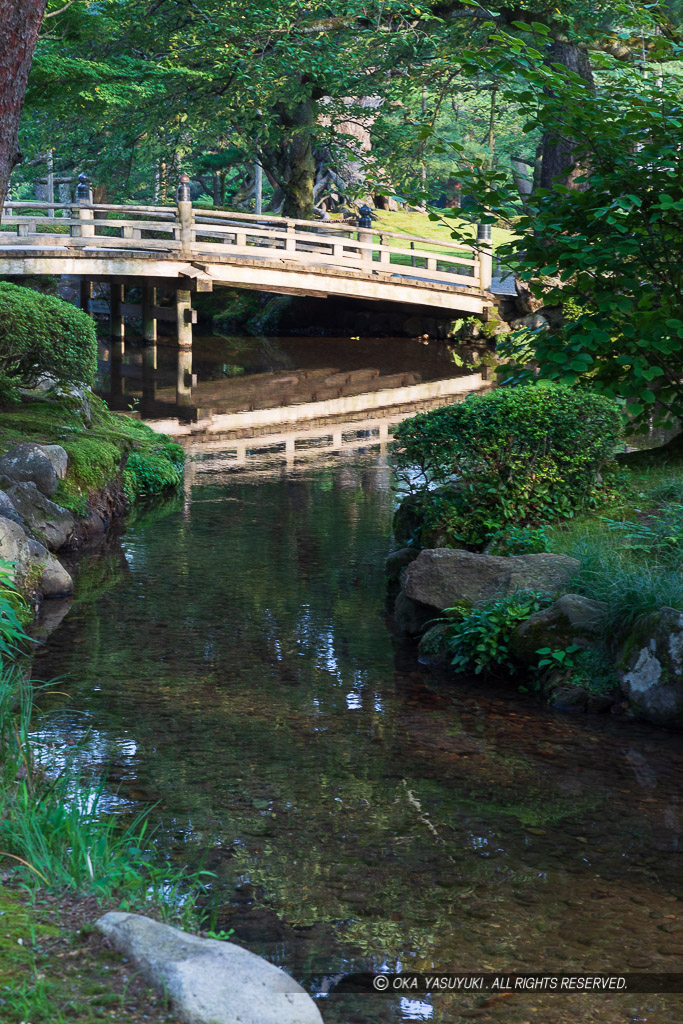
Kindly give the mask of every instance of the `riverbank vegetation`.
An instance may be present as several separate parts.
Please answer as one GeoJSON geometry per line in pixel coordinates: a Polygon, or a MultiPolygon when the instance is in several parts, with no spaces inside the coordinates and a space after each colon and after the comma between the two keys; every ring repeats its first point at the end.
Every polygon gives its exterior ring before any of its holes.
{"type": "MultiPolygon", "coordinates": [[[[681,539],[683,535],[683,468],[675,457],[648,465],[645,452],[619,456],[620,441],[626,422],[613,400],[593,392],[540,381],[470,397],[461,404],[404,420],[396,430],[398,475],[409,492],[393,519],[397,545],[406,545],[403,564],[411,561],[410,549],[451,548],[493,556],[567,555],[575,567],[561,590],[578,596],[583,619],[578,625],[568,620],[565,609],[553,617],[550,607],[557,596],[556,583],[532,592],[520,587],[506,595],[493,593],[479,601],[461,600],[430,623],[420,646],[424,656],[447,659],[456,672],[512,675],[524,688],[554,694],[560,676],[563,684],[594,695],[618,694],[619,673],[624,671],[631,639],[652,616],[683,612],[683,578],[680,572],[681,539]],[[537,645],[519,639],[525,630],[537,645]]],[[[491,568],[482,562],[482,574],[491,568]]]]}
{"type": "MultiPolygon", "coordinates": [[[[113,986],[102,970],[102,944],[85,928],[102,908],[136,910],[189,923],[201,888],[201,874],[189,874],[159,854],[149,828],[147,809],[135,814],[112,794],[95,771],[83,769],[79,746],[51,733],[49,708],[61,684],[31,683],[32,625],[43,562],[57,562],[45,547],[73,546],[115,515],[177,487],[182,480],[184,455],[180,447],[129,416],[111,413],[90,389],[95,372],[97,348],[93,320],[69,304],[26,287],[0,283],[0,457],[4,456],[0,514],[0,555],[15,561],[0,561],[0,871],[7,886],[0,901],[3,921],[0,1014],[4,1022],[92,1021],[124,1011],[128,1019],[167,1020],[164,1001],[130,978],[111,955],[113,986]],[[51,519],[59,522],[62,533],[51,531],[51,519]],[[131,1011],[126,1002],[132,998],[138,1005],[131,1011]],[[63,527],[71,514],[74,528],[63,527]]],[[[70,576],[61,569],[61,589],[71,585],[70,576]]]]}

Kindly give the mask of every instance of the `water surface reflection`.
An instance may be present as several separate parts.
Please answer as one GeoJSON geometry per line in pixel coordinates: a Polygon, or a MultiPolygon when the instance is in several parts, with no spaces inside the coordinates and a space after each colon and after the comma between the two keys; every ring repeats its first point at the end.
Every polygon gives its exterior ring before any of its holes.
{"type": "MultiPolygon", "coordinates": [[[[203,853],[216,876],[211,911],[215,928],[234,928],[234,938],[320,989],[326,976],[381,966],[420,970],[680,970],[683,947],[680,778],[683,749],[681,738],[646,726],[539,710],[522,694],[494,691],[472,681],[457,685],[426,670],[392,636],[384,608],[383,562],[388,546],[393,495],[385,456],[363,451],[251,473],[200,476],[190,493],[128,527],[121,545],[82,565],[75,606],[39,656],[40,676],[68,675],[72,700],[59,711],[60,727],[89,736],[94,761],[109,763],[109,782],[128,801],[160,801],[156,815],[174,857],[196,864],[203,853]]],[[[496,1001],[450,993],[432,998],[345,996],[321,1001],[326,1024],[491,1020],[512,1024],[643,1020],[671,1024],[683,1018],[680,997],[522,994],[496,1001]]]]}

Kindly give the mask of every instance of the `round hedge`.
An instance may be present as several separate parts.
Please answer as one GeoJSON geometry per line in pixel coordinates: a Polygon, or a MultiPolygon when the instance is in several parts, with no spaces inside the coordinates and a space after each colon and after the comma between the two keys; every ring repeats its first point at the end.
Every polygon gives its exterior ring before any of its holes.
{"type": "Polygon", "coordinates": [[[621,437],[622,419],[616,402],[588,390],[541,382],[532,385],[500,388],[484,394],[470,396],[461,403],[418,415],[401,423],[393,435],[397,441],[396,464],[402,480],[427,498],[433,525],[455,542],[476,548],[509,527],[531,527],[572,514],[594,498],[601,482],[601,470],[613,457],[621,437]],[[457,482],[451,497],[431,489],[435,485],[457,482]]]}
{"type": "Polygon", "coordinates": [[[86,313],[61,299],[7,282],[0,282],[0,377],[5,385],[32,386],[47,373],[61,383],[92,384],[97,366],[97,345],[95,325],[86,313]]]}

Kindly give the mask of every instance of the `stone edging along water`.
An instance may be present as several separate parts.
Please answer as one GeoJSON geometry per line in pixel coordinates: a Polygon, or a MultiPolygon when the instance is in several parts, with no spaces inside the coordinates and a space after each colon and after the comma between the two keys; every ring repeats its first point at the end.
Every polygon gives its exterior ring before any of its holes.
{"type": "Polygon", "coordinates": [[[131,958],[146,980],[168,998],[178,1019],[189,1024],[280,1024],[323,1024],[319,1010],[307,992],[285,972],[259,956],[233,943],[201,938],[143,916],[130,913],[108,912],[96,922],[95,927],[119,952],[131,958]]]}
{"type": "MultiPolygon", "coordinates": [[[[444,634],[443,615],[445,610],[461,604],[474,609],[516,591],[539,591],[549,595],[553,602],[517,625],[509,638],[509,653],[532,674],[538,663],[539,648],[557,650],[573,645],[589,651],[600,648],[606,605],[569,590],[581,563],[564,554],[546,553],[500,556],[451,548],[402,549],[392,552],[387,561],[387,575],[397,586],[393,617],[400,634],[421,641],[423,654],[429,652],[428,660],[448,666],[451,659],[444,634]]],[[[678,729],[683,728],[683,611],[663,606],[636,623],[613,659],[613,685],[605,692],[574,683],[571,670],[549,668],[540,684],[544,697],[554,706],[566,710],[612,711],[657,725],[678,729]]]]}

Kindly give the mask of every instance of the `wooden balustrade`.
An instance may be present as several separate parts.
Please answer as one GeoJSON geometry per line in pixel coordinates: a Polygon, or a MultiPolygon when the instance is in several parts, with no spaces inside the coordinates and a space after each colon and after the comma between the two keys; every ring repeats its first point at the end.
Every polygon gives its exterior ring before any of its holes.
{"type": "Polygon", "coordinates": [[[427,283],[450,284],[488,290],[491,280],[491,257],[484,247],[480,256],[477,247],[372,228],[360,228],[347,224],[317,223],[268,215],[199,209],[185,199],[173,207],[80,202],[64,204],[12,200],[4,205],[7,213],[0,226],[0,247],[116,250],[129,253],[150,252],[160,257],[192,259],[203,257],[218,261],[240,259],[291,261],[294,268],[327,267],[349,269],[361,275],[389,274],[427,283]]]}

